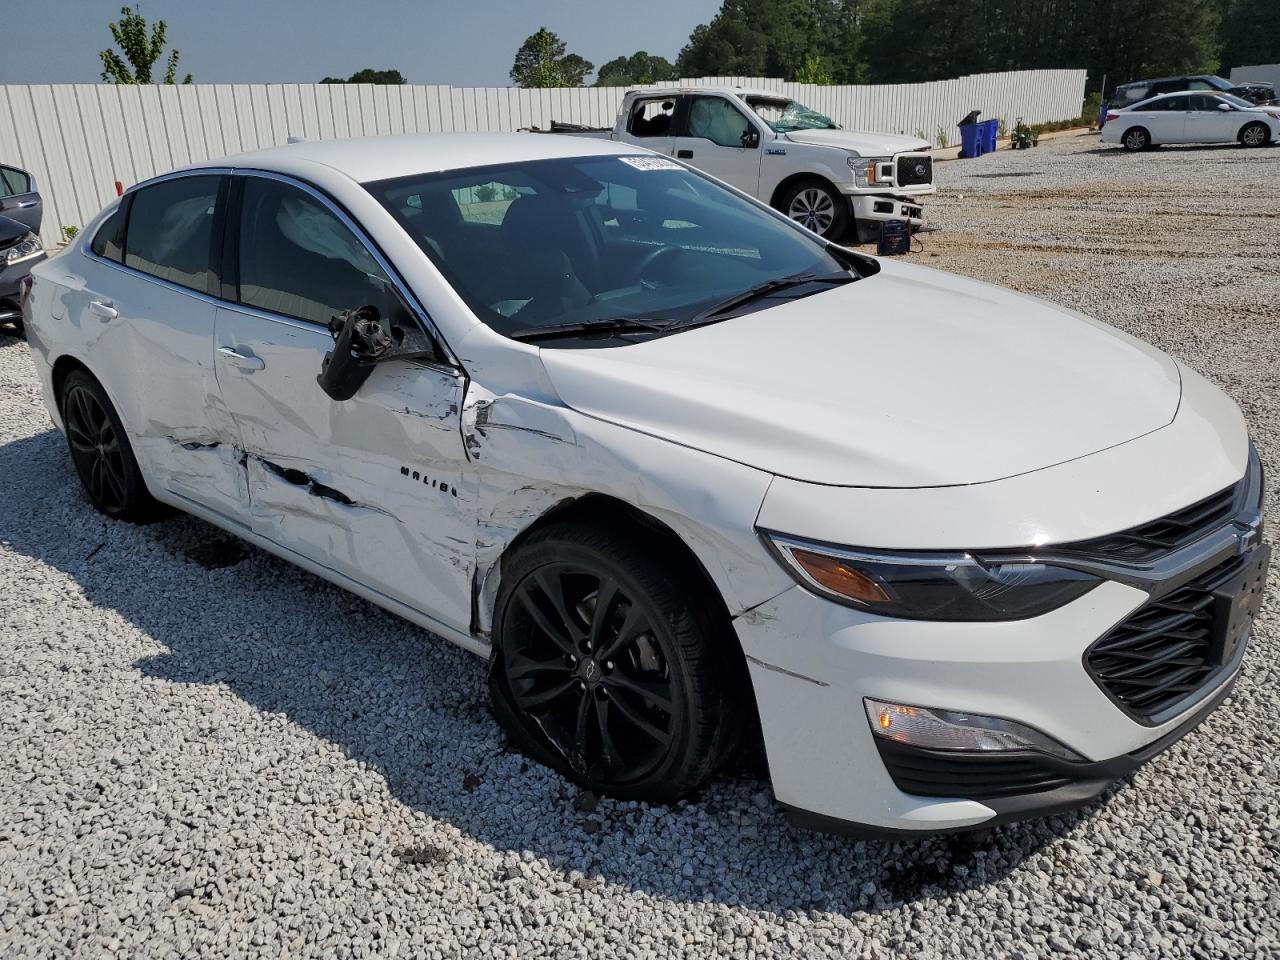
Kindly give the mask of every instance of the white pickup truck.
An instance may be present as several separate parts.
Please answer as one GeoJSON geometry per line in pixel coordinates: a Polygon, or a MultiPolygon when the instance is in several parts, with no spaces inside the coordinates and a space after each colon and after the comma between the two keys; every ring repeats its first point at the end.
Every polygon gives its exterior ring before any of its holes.
{"type": "Polygon", "coordinates": [[[613,128],[596,130],[555,122],[550,132],[605,138],[630,143],[679,159],[767,203],[830,240],[840,241],[853,225],[860,243],[877,237],[881,220],[898,219],[919,228],[924,222],[922,199],[935,192],[930,143],[915,137],[843,130],[827,117],[777,92],[707,87],[671,87],[630,91],[625,97],[613,128]]]}

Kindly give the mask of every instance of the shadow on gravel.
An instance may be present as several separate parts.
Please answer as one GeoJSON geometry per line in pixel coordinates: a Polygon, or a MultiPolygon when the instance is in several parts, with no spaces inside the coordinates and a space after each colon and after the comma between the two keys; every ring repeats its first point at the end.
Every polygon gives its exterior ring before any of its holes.
{"type": "MultiPolygon", "coordinates": [[[[51,430],[0,446],[0,474],[11,494],[0,500],[0,533],[10,549],[66,572],[95,606],[112,609],[169,650],[136,664],[142,676],[177,684],[222,685],[259,711],[286,715],[291,722],[338,746],[350,759],[378,772],[398,801],[502,851],[528,851],[547,860],[584,890],[605,882],[680,901],[716,902],[772,911],[876,911],[994,883],[1032,858],[1041,873],[1072,869],[1063,846],[1044,851],[1097,809],[978,833],[914,841],[855,841],[810,833],[789,827],[762,780],[747,773],[724,777],[693,802],[665,808],[598,800],[506,749],[488,712],[483,662],[337,588],[190,517],[179,517],[144,528],[110,522],[95,512],[79,493],[60,434],[51,430]]],[[[437,858],[404,854],[411,869],[431,870],[437,858]]],[[[397,836],[387,842],[412,854],[419,838],[397,836]]]]}

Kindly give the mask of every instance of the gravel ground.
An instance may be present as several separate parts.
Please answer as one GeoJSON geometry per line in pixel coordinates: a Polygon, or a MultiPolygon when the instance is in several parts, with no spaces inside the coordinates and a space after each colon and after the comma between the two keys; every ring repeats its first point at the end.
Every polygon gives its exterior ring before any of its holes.
{"type": "MultiPolygon", "coordinates": [[[[763,780],[747,774],[717,783],[699,800],[670,809],[593,799],[505,749],[488,714],[481,662],[302,572],[188,518],[142,528],[107,523],[81,499],[60,436],[50,429],[24,343],[0,336],[0,744],[0,956],[636,956],[1043,957],[1054,953],[1144,957],[1280,955],[1280,616],[1275,572],[1238,693],[1206,725],[1085,812],[967,837],[881,844],[834,839],[787,828],[763,780]]],[[[938,167],[944,193],[929,205],[936,226],[911,260],[992,280],[1078,307],[1153,341],[1212,377],[1241,403],[1269,466],[1268,517],[1275,530],[1280,459],[1279,150],[1171,149],[1130,157],[1085,137],[938,167]]]]}

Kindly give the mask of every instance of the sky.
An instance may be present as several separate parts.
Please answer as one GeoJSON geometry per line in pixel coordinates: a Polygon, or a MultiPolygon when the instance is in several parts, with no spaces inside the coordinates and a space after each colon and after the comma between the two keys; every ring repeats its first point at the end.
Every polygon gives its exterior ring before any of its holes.
{"type": "MultiPolygon", "coordinates": [[[[362,68],[399,69],[409,82],[463,86],[505,86],[515,52],[526,37],[544,25],[565,40],[569,49],[599,66],[617,56],[642,50],[674,60],[695,26],[710,20],[719,9],[720,0],[646,0],[642,3],[607,0],[459,0],[137,0],[145,18],[167,20],[169,46],[180,50],[179,74],[192,73],[196,82],[317,82],[326,75],[345,77],[362,68]]],[[[80,83],[101,81],[99,51],[113,44],[106,24],[117,19],[124,0],[41,0],[18,5],[7,19],[18,29],[0,45],[0,83],[80,83]]]]}

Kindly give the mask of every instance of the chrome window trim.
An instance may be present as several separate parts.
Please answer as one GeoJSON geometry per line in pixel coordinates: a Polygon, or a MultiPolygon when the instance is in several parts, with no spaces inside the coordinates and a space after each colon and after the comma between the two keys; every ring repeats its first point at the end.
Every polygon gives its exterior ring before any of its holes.
{"type": "MultiPolygon", "coordinates": [[[[116,206],[124,197],[148,186],[174,179],[203,176],[254,177],[278,181],[296,187],[315,199],[336,216],[353,233],[388,276],[424,331],[433,338],[445,355],[445,363],[423,360],[414,362],[435,369],[446,369],[465,376],[465,370],[419,300],[362,227],[318,189],[304,181],[286,174],[252,168],[210,167],[186,169],[157,176],[130,186],[118,200],[116,206]]],[[[93,261],[218,306],[243,312],[256,317],[307,330],[326,330],[324,325],[264,310],[250,305],[224,299],[174,283],[98,255],[91,250],[91,242],[105,218],[101,213],[79,248],[80,253],[93,261]]]]}

